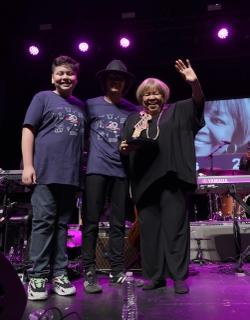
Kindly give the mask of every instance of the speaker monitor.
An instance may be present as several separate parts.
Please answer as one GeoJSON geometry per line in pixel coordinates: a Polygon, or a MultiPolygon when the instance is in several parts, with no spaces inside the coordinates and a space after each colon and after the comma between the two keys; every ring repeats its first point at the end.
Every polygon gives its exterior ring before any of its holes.
{"type": "Polygon", "coordinates": [[[0,251],[0,271],[1,269],[0,276],[0,319],[5,319],[18,320],[22,319],[23,314],[27,303],[27,296],[23,285],[16,271],[11,264],[0,251]]]}
{"type": "MultiPolygon", "coordinates": [[[[97,270],[104,271],[110,271],[111,267],[110,268],[109,253],[109,235],[107,230],[104,230],[100,229],[98,238],[97,242],[96,255],[96,266],[97,270]]],[[[141,267],[139,254],[139,250],[135,247],[130,244],[128,240],[128,235],[126,235],[125,238],[124,250],[125,260],[125,268],[127,269],[136,271],[137,270],[141,270],[141,267]]]]}
{"type": "MultiPolygon", "coordinates": [[[[191,259],[195,258],[197,254],[197,248],[198,248],[196,239],[200,239],[200,244],[203,254],[203,258],[213,261],[228,261],[237,256],[237,252],[234,239],[233,226],[233,221],[224,222],[216,221],[206,222],[204,221],[199,223],[191,223],[191,259]]],[[[249,247],[250,243],[250,223],[247,221],[239,222],[239,226],[241,242],[242,252],[249,247]]]]}

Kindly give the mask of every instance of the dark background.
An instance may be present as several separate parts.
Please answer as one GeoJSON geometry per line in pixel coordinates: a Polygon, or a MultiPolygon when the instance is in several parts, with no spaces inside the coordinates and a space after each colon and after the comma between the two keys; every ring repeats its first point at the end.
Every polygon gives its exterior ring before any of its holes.
{"type": "Polygon", "coordinates": [[[171,91],[171,101],[188,97],[191,91],[175,71],[174,62],[176,58],[189,58],[200,79],[207,99],[250,97],[250,1],[207,1],[203,0],[147,1],[83,1],[75,0],[47,1],[12,1],[2,4],[0,24],[2,46],[1,50],[0,109],[0,167],[6,169],[18,169],[21,158],[20,151],[21,127],[25,112],[33,95],[40,90],[50,89],[51,63],[54,57],[61,54],[68,54],[81,63],[79,82],[74,94],[83,100],[101,94],[99,85],[95,78],[95,73],[106,66],[109,61],[115,58],[122,59],[136,76],[136,81],[127,98],[135,102],[134,89],[145,78],[151,76],[158,77],[169,84],[171,91]],[[231,24],[232,37],[224,42],[216,40],[215,35],[216,27],[222,23],[231,24]],[[132,37],[132,48],[122,51],[117,44],[118,38],[122,33],[132,37]],[[91,50],[85,55],[77,51],[76,44],[82,39],[90,40],[91,50]],[[27,54],[27,46],[33,42],[41,47],[41,54],[35,58],[27,54]],[[223,6],[221,11],[208,11],[208,5],[217,2],[223,6]],[[122,13],[133,12],[136,17],[129,19],[122,18],[122,13]],[[50,24],[50,30],[41,30],[45,24],[50,24]]]}

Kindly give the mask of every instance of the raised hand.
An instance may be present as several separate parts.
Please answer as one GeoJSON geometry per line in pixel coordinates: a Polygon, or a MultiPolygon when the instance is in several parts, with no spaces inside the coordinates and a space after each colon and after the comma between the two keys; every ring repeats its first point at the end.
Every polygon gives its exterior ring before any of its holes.
{"type": "Polygon", "coordinates": [[[197,78],[196,74],[191,66],[190,62],[187,58],[186,61],[186,63],[183,62],[183,60],[179,59],[175,61],[175,68],[181,75],[184,79],[186,81],[191,84],[197,80],[197,78]]]}

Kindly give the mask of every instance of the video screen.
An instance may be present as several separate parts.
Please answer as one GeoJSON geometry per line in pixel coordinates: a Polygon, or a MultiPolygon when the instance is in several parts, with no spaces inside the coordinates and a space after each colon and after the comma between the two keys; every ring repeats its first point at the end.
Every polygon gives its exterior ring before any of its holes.
{"type": "Polygon", "coordinates": [[[216,100],[205,102],[205,117],[206,125],[196,134],[195,144],[197,160],[197,170],[203,168],[207,168],[211,167],[221,169],[239,169],[239,164],[241,156],[247,151],[248,145],[250,142],[250,98],[244,98],[240,99],[216,100]]]}

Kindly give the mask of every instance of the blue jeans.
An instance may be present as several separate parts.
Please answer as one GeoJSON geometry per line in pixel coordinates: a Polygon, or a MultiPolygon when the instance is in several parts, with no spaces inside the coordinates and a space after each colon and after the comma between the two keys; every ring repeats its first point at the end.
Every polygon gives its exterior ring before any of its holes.
{"type": "Polygon", "coordinates": [[[30,277],[48,277],[50,273],[54,277],[65,274],[68,263],[67,250],[66,246],[67,238],[67,225],[69,222],[74,207],[76,188],[73,186],[67,185],[52,184],[48,185],[36,185],[31,198],[31,201],[33,212],[31,239],[30,258],[33,264],[33,268],[29,272],[30,277]]]}

